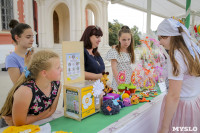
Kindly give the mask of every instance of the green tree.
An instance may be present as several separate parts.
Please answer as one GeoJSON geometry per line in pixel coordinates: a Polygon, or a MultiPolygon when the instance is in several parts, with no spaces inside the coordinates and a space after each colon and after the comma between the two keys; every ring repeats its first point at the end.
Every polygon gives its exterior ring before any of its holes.
{"type": "MultiPolygon", "coordinates": [[[[109,29],[109,44],[110,46],[118,44],[118,33],[121,28],[123,25],[121,22],[120,24],[118,20],[112,20],[114,21],[113,23],[109,22],[108,21],[109,29]]],[[[141,44],[139,40],[140,40],[139,34],[140,35],[142,34],[138,31],[138,27],[137,26],[133,26],[135,27],[131,28],[131,32],[133,33],[133,37],[135,41],[135,46],[139,45],[141,44]]]]}
{"type": "Polygon", "coordinates": [[[108,22],[109,28],[109,44],[110,46],[118,44],[118,33],[120,29],[123,25],[124,24],[119,23],[118,20],[114,20],[113,19],[114,23],[108,22]]]}
{"type": "Polygon", "coordinates": [[[134,25],[133,29],[132,27],[131,30],[132,34],[133,32],[133,36],[135,43],[134,41],[135,45],[135,46],[140,45],[141,45],[141,44],[140,40],[139,42],[140,38],[139,36],[141,35],[141,32],[138,31],[138,27],[134,25]]]}

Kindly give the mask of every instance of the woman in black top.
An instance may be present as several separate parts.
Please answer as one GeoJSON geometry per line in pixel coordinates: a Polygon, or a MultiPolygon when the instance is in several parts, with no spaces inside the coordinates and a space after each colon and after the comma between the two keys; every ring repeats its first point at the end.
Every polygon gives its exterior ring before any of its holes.
{"type": "Polygon", "coordinates": [[[100,55],[98,51],[98,46],[101,41],[101,37],[103,36],[103,33],[100,27],[91,25],[86,28],[80,40],[84,42],[84,57],[85,63],[84,61],[85,69],[85,79],[88,80],[96,80],[101,78],[102,76],[102,72],[106,71],[105,70],[105,66],[103,60],[100,55]]]}

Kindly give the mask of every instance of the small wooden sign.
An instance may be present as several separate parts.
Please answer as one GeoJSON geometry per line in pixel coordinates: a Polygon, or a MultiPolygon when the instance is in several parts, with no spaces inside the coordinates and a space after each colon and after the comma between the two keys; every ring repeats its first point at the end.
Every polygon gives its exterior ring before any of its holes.
{"type": "Polygon", "coordinates": [[[68,84],[78,82],[84,81],[85,79],[84,61],[84,55],[83,42],[70,42],[66,41],[62,43],[62,50],[63,64],[63,68],[64,84],[68,84]]]}

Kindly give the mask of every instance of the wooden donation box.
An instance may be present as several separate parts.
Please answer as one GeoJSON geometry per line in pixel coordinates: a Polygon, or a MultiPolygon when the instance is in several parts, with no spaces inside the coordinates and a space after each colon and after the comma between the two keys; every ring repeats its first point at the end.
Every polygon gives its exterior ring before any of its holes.
{"type": "Polygon", "coordinates": [[[89,81],[85,80],[84,59],[84,55],[83,42],[63,42],[62,45],[63,68],[64,83],[63,87],[64,107],[64,116],[67,117],[80,121],[84,118],[89,116],[101,110],[99,109],[101,108],[95,108],[95,103],[97,107],[100,103],[95,102],[95,98],[93,95],[93,85],[94,81],[89,81]]]}

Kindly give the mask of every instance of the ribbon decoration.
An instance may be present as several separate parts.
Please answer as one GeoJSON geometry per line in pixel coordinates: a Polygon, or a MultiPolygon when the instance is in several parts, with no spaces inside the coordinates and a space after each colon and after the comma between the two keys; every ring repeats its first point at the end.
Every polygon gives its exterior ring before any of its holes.
{"type": "Polygon", "coordinates": [[[117,76],[118,82],[120,83],[124,83],[126,78],[126,74],[125,71],[120,71],[117,76]]]}
{"type": "Polygon", "coordinates": [[[172,26],[177,27],[183,27],[181,28],[185,31],[183,32],[181,32],[181,34],[183,38],[190,53],[193,57],[195,60],[195,55],[194,51],[199,54],[200,54],[200,47],[196,46],[198,45],[192,41],[192,38],[188,29],[182,24],[178,21],[171,18],[168,19],[172,26]]]}
{"type": "Polygon", "coordinates": [[[26,65],[24,68],[24,71],[23,71],[25,75],[26,79],[30,74],[30,71],[28,69],[26,65]]]}

